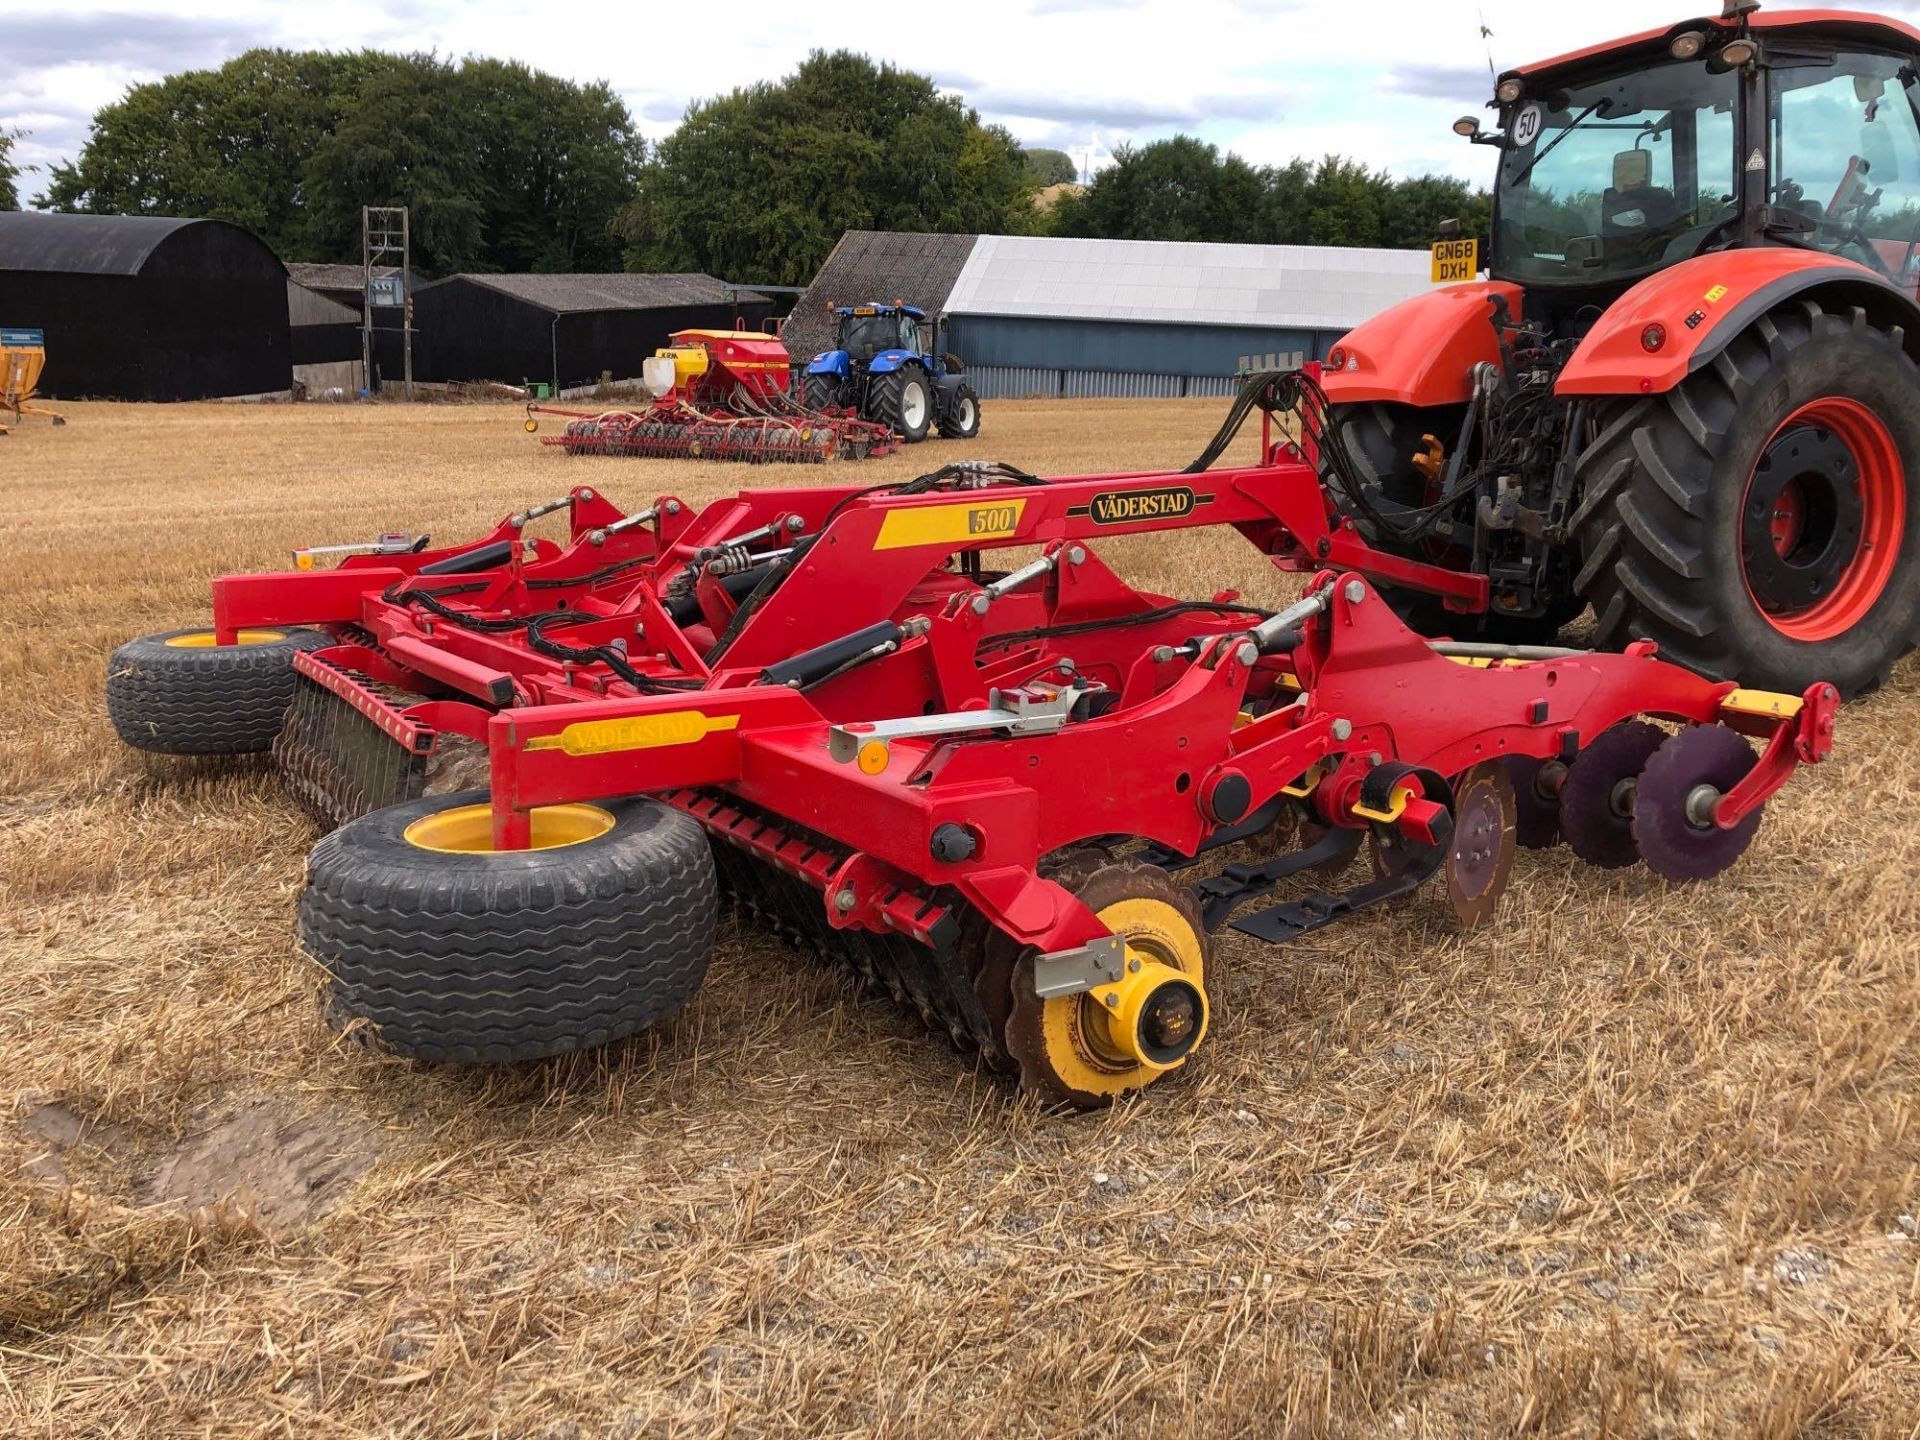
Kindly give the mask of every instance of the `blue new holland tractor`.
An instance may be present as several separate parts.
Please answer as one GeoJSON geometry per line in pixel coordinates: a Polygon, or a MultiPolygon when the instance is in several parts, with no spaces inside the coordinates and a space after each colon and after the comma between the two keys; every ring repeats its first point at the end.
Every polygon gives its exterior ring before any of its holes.
{"type": "Polygon", "coordinates": [[[804,398],[811,409],[846,408],[863,418],[888,424],[909,443],[919,442],[934,428],[946,438],[972,439],[980,428],[979,396],[949,365],[949,359],[940,352],[938,323],[929,326],[926,311],[913,305],[870,303],[833,308],[838,320],[836,348],[814,356],[807,369],[804,398]]]}

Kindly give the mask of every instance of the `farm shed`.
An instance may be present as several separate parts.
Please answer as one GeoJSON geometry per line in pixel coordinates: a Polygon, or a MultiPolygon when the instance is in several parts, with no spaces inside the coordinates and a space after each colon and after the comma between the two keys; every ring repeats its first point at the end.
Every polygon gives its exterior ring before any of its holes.
{"type": "Polygon", "coordinates": [[[642,361],[665,343],[672,332],[688,328],[758,328],[773,312],[770,300],[754,292],[731,292],[710,275],[694,274],[459,274],[415,289],[415,378],[436,381],[547,381],[561,388],[591,383],[607,372],[616,378],[638,377],[642,361]]]}
{"type": "Polygon", "coordinates": [[[224,221],[176,218],[0,212],[0,323],[44,330],[48,357],[40,388],[54,396],[169,401],[284,392],[290,387],[291,371],[287,271],[270,249],[250,232],[224,221]]]}
{"type": "Polygon", "coordinates": [[[907,299],[949,316],[946,348],[963,359],[969,378],[981,395],[1168,396],[1231,394],[1236,370],[1323,358],[1340,334],[1429,284],[1429,256],[1423,251],[996,236],[904,236],[849,232],[788,323],[789,347],[798,359],[826,347],[827,333],[795,335],[802,314],[824,321],[826,300],[907,299]]]}
{"type": "Polygon", "coordinates": [[[354,395],[362,384],[363,355],[362,312],[290,279],[287,286],[294,384],[315,395],[335,388],[354,395]]]}

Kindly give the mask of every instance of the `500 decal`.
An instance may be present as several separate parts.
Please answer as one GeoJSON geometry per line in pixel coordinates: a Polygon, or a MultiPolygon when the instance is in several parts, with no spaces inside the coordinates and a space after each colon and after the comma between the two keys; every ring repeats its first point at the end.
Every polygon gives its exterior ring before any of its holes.
{"type": "Polygon", "coordinates": [[[1153,489],[1111,491],[1095,495],[1090,502],[1089,515],[1096,524],[1109,525],[1183,517],[1193,512],[1197,503],[1195,492],[1190,487],[1179,486],[1153,489]]]}

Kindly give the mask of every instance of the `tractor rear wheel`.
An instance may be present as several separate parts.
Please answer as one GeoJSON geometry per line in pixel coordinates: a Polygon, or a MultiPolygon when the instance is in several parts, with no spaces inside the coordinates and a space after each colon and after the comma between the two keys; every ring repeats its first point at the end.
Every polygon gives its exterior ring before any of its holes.
{"type": "Polygon", "coordinates": [[[692,818],[647,799],[554,806],[532,811],[534,849],[495,852],[485,790],[433,796],[374,812],[325,835],[312,852],[297,916],[301,947],[329,974],[328,1022],[375,1048],[420,1060],[489,1064],[546,1057],[613,1042],[662,1021],[694,997],[712,952],[717,903],[714,863],[705,833],[692,818]]]}
{"type": "Polygon", "coordinates": [[[319,649],[332,643],[328,635],[311,629],[242,629],[233,645],[217,645],[212,631],[176,631],[130,640],[114,651],[107,665],[106,700],[110,718],[122,742],[148,752],[178,755],[234,755],[267,752],[280,730],[297,684],[292,660],[297,651],[319,649]]]}
{"type": "Polygon", "coordinates": [[[925,438],[930,427],[933,411],[931,396],[926,380],[915,369],[890,372],[873,380],[870,407],[872,415],[902,435],[907,443],[917,443],[925,438]]]}
{"type": "Polygon", "coordinates": [[[1920,373],[1897,332],[1880,328],[1859,308],[1830,309],[1805,298],[1772,310],[1667,395],[1617,402],[1598,416],[1599,434],[1579,461],[1580,503],[1571,525],[1581,561],[1575,587],[1594,605],[1596,645],[1614,650],[1635,639],[1657,640],[1664,656],[1706,675],[1796,693],[1823,679],[1850,696],[1877,687],[1920,638],[1920,500],[1908,478],[1920,474],[1920,373]]]}
{"type": "Polygon", "coordinates": [[[978,434],[980,426],[980,410],[978,396],[970,386],[963,383],[954,390],[950,405],[939,421],[939,432],[945,439],[972,439],[978,434]]]}

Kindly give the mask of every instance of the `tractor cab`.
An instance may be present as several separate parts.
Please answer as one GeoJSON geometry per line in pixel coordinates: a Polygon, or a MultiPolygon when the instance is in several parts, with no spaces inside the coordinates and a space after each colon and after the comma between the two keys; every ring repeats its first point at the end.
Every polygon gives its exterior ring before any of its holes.
{"type": "Polygon", "coordinates": [[[837,308],[838,326],[836,346],[854,361],[866,363],[889,351],[897,351],[909,355],[921,355],[926,348],[921,341],[927,313],[915,306],[869,304],[837,308]]]}
{"type": "Polygon", "coordinates": [[[1911,292],[1920,231],[1920,38],[1894,23],[1833,12],[1794,12],[1768,17],[1735,0],[1720,20],[1692,22],[1506,73],[1498,85],[1499,133],[1472,137],[1500,148],[1490,272],[1525,286],[1617,291],[1650,274],[1710,251],[1768,245],[1796,247],[1853,260],[1911,292]]]}

